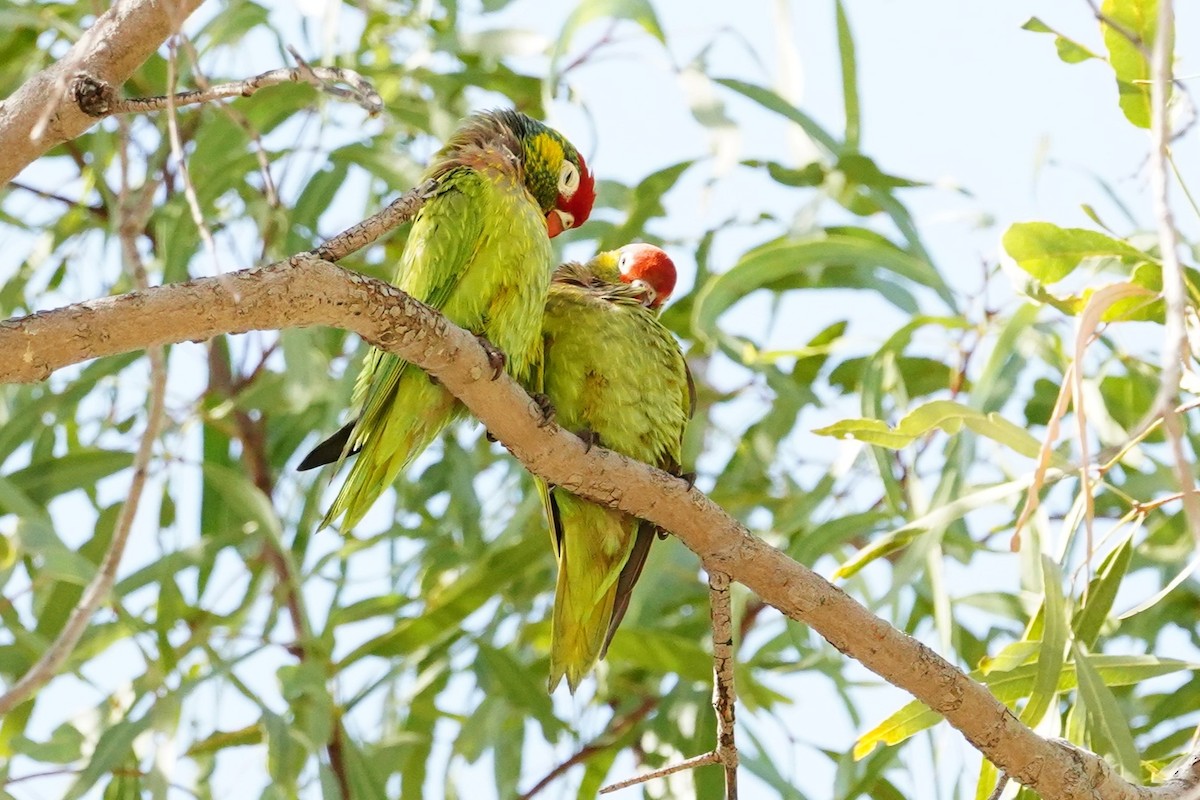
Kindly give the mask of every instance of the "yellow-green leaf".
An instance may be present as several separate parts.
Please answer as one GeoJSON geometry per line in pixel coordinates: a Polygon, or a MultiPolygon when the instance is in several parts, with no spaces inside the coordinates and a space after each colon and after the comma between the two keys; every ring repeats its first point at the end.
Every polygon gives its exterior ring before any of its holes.
{"type": "Polygon", "coordinates": [[[1101,7],[1103,37],[1117,81],[1120,107],[1128,120],[1137,127],[1150,128],[1150,90],[1149,81],[1151,73],[1148,57],[1154,45],[1159,0],[1104,0],[1101,7]]]}
{"type": "Polygon", "coordinates": [[[1025,222],[1012,224],[1002,238],[1003,247],[1010,257],[1023,269],[1042,284],[1052,284],[1066,277],[1086,258],[1110,257],[1129,263],[1137,261],[1150,260],[1150,256],[1126,242],[1092,230],[1076,228],[1063,228],[1048,222],[1025,222]]]}

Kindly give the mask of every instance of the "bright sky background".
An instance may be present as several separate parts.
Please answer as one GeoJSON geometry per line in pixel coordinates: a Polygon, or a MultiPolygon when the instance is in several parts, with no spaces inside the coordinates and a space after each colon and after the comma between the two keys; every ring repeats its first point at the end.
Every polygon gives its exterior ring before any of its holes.
{"type": "MultiPolygon", "coordinates": [[[[1011,221],[1042,218],[1066,226],[1091,226],[1078,205],[1091,202],[1109,225],[1122,232],[1131,228],[1093,180],[1098,175],[1129,203],[1141,228],[1152,227],[1143,168],[1148,136],[1128,126],[1116,105],[1116,86],[1103,62],[1066,65],[1056,57],[1052,37],[1020,30],[1032,15],[1102,53],[1098,27],[1085,0],[1008,0],[998,3],[963,3],[950,0],[846,0],[857,49],[864,150],[887,172],[938,185],[903,193],[930,250],[951,284],[969,292],[981,286],[982,264],[999,258],[999,236],[1011,221]]],[[[692,117],[679,71],[707,48],[708,72],[773,86],[837,135],[841,130],[842,102],[832,0],[745,0],[738,2],[659,0],[655,5],[666,34],[667,50],[630,22],[616,28],[617,43],[570,75],[570,85],[590,110],[590,119],[565,103],[553,105],[551,121],[581,147],[597,175],[633,183],[667,164],[711,155],[712,135],[692,117]]],[[[756,734],[770,740],[780,770],[816,800],[831,796],[832,767],[812,746],[848,750],[857,734],[821,679],[797,676],[780,685],[798,700],[783,729],[747,721],[756,734]]],[[[779,197],[781,217],[796,212],[800,200],[749,174],[725,185],[719,194],[706,189],[708,179],[729,169],[715,159],[693,170],[668,197],[669,218],[652,223],[655,233],[685,242],[737,212],[743,192],[779,197]]],[[[725,89],[714,89],[741,131],[734,158],[770,158],[802,166],[807,146],[785,122],[725,89]]],[[[788,300],[789,321],[769,332],[772,346],[799,345],[835,318],[851,314],[836,304],[872,303],[863,292],[823,293],[788,300]]],[[[574,4],[551,0],[517,0],[502,12],[467,28],[506,26],[532,31],[551,43],[574,4]]],[[[325,41],[353,41],[361,30],[361,16],[352,7],[309,0],[310,25],[324,18],[325,41]]],[[[1200,73],[1200,13],[1191,3],[1178,3],[1178,74],[1200,73]]],[[[877,314],[856,313],[851,333],[868,345],[889,335],[902,318],[880,302],[877,314]]],[[[302,37],[297,7],[278,2],[272,21],[307,55],[320,54],[323,42],[302,37]]],[[[997,570],[951,577],[958,586],[1015,586],[1015,558],[996,558],[997,570]]],[[[908,700],[903,693],[883,687],[864,691],[868,726],[908,700]]],[[[762,305],[751,299],[725,320],[731,329],[762,335],[762,305]]],[[[791,447],[832,449],[841,446],[803,432],[837,419],[837,415],[805,417],[791,447]]],[[[747,244],[765,238],[760,232],[746,239],[733,235],[718,241],[716,270],[728,269],[747,244]]],[[[957,734],[943,727],[933,740],[949,763],[969,752],[957,734]]],[[[570,752],[530,754],[525,787],[570,752]]],[[[602,35],[607,23],[596,21],[575,37],[567,61],[602,35]]],[[[673,252],[681,271],[680,295],[690,287],[695,272],[689,247],[673,252]]],[[[1195,174],[1196,147],[1184,141],[1177,150],[1184,175],[1195,174]]],[[[1178,202],[1179,224],[1195,233],[1198,219],[1178,202]]],[[[585,717],[584,701],[562,697],[572,719],[585,717]]],[[[752,799],[766,790],[747,775],[742,796],[752,799]]],[[[491,767],[485,762],[468,771],[490,786],[491,767]]],[[[47,783],[23,797],[53,797],[55,789],[47,783]]],[[[330,231],[359,218],[351,207],[345,220],[329,219],[330,231]]],[[[256,53],[246,73],[273,66],[256,53]]],[[[532,54],[521,66],[543,70],[544,58],[532,54]]],[[[613,772],[620,777],[633,766],[623,757],[613,772]]],[[[228,775],[230,791],[246,786],[237,775],[228,775]]],[[[10,271],[0,253],[0,276],[10,271]]]]}

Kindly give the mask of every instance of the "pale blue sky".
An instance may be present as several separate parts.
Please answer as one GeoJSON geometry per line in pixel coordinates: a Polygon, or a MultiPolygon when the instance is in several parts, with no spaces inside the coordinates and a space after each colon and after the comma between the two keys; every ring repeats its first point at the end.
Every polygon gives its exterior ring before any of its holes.
{"type": "MultiPolygon", "coordinates": [[[[1039,218],[1065,225],[1089,225],[1078,204],[1091,202],[1109,224],[1123,231],[1128,225],[1088,175],[1099,174],[1131,205],[1142,227],[1151,225],[1142,167],[1148,137],[1126,124],[1117,107],[1115,83],[1101,61],[1069,66],[1057,59],[1051,37],[1019,29],[1032,14],[1102,52],[1098,29],[1085,0],[962,2],[951,0],[846,0],[857,47],[864,149],[888,172],[938,185],[903,194],[940,269],[955,287],[973,291],[980,285],[981,261],[999,258],[998,237],[1011,221],[1039,218]]],[[[692,118],[678,70],[708,46],[708,72],[781,88],[836,135],[841,129],[841,94],[832,0],[726,2],[663,0],[655,4],[666,35],[667,50],[630,22],[617,27],[618,43],[570,75],[570,86],[590,109],[590,120],[566,103],[553,104],[551,119],[585,151],[596,174],[632,183],[666,164],[710,154],[710,133],[692,118]],[[781,57],[781,47],[794,48],[792,61],[781,57]]],[[[800,790],[816,800],[829,797],[832,768],[812,747],[847,750],[860,730],[850,726],[822,679],[797,675],[779,685],[799,700],[781,729],[759,721],[755,732],[775,741],[772,753],[800,790]]],[[[669,217],[652,223],[654,233],[686,242],[743,207],[743,196],[777,198],[781,217],[796,212],[801,201],[758,176],[736,175],[713,193],[705,184],[721,167],[711,161],[692,170],[668,198],[669,217]]],[[[769,331],[772,346],[798,345],[838,316],[850,316],[864,349],[890,333],[901,319],[896,311],[859,293],[825,293],[789,299],[785,307],[792,321],[769,331]]],[[[725,104],[741,135],[734,156],[798,162],[806,146],[782,119],[719,87],[714,96],[725,104]]],[[[514,27],[553,41],[573,5],[553,0],[519,0],[479,25],[514,27]]],[[[1179,3],[1179,73],[1200,72],[1200,18],[1194,4],[1179,3]]],[[[842,446],[805,432],[846,414],[843,408],[806,417],[789,445],[800,450],[825,449],[833,461],[842,446]]],[[[950,574],[955,585],[1016,585],[1016,558],[996,557],[985,574],[950,574]]],[[[872,724],[908,698],[887,687],[863,690],[865,722],[872,724]]],[[[320,52],[320,41],[302,41],[296,8],[280,2],[271,19],[307,54],[320,52]]],[[[729,268],[745,246],[766,237],[762,232],[720,238],[714,259],[718,270],[729,268]]],[[[730,329],[763,335],[762,304],[752,299],[725,320],[730,329]]],[[[970,753],[956,733],[943,729],[934,739],[947,765],[970,753]]],[[[525,785],[571,752],[567,746],[554,753],[529,753],[525,785]]],[[[246,786],[236,769],[259,769],[259,754],[223,761],[230,791],[246,786]]],[[[353,39],[361,28],[359,13],[339,5],[339,28],[331,41],[353,39]]],[[[585,689],[578,700],[557,699],[584,728],[603,719],[587,712],[585,689]]],[[[131,551],[126,572],[156,555],[155,535],[143,519],[147,548],[131,551]]],[[[586,48],[606,27],[597,21],[578,33],[567,59],[586,48]]],[[[690,287],[694,273],[689,247],[677,251],[682,293],[690,287]]],[[[1183,174],[1195,174],[1194,135],[1177,147],[1183,174]]],[[[103,279],[96,274],[79,279],[76,299],[86,299],[103,279]]],[[[359,208],[328,218],[328,231],[356,220],[359,208]]],[[[256,667],[270,692],[275,664],[262,660],[256,667]]],[[[1196,231],[1197,220],[1180,205],[1179,222],[1186,231],[1196,231]]],[[[92,697],[84,687],[65,687],[64,701],[92,697]]],[[[465,773],[487,784],[492,772],[486,763],[465,773]]],[[[52,797],[56,792],[48,782],[21,797],[52,797]]],[[[762,785],[747,778],[743,797],[763,796],[762,785]]],[[[545,61],[536,55],[518,63],[537,71],[545,61]]],[[[633,762],[622,757],[614,774],[629,772],[633,762]]],[[[16,268],[0,255],[0,278],[16,268]]],[[[265,51],[245,71],[276,66],[257,63],[265,51]]],[[[544,793],[547,798],[568,796],[565,790],[544,793]]],[[[224,268],[244,266],[229,256],[224,268]]],[[[918,742],[914,757],[928,746],[918,742]]]]}

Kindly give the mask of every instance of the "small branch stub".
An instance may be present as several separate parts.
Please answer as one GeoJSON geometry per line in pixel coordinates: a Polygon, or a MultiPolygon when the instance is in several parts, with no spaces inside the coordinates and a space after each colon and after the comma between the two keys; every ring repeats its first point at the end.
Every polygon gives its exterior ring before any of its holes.
{"type": "Polygon", "coordinates": [[[109,84],[101,81],[86,72],[80,72],[75,75],[69,88],[69,94],[71,98],[85,114],[95,118],[102,118],[111,114],[113,106],[117,101],[116,90],[109,84]]]}

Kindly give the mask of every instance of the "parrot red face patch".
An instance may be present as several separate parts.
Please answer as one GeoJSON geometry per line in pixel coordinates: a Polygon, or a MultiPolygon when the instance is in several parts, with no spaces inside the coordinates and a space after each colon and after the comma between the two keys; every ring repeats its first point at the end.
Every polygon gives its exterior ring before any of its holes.
{"type": "Polygon", "coordinates": [[[652,245],[641,243],[636,243],[620,248],[621,256],[618,263],[621,273],[621,281],[628,284],[640,284],[649,287],[653,293],[653,300],[649,306],[657,309],[667,300],[675,288],[677,277],[677,272],[672,260],[662,249],[652,245]]]}
{"type": "Polygon", "coordinates": [[[569,196],[561,191],[558,195],[556,203],[556,208],[564,213],[563,217],[572,221],[570,227],[577,227],[585,222],[589,217],[596,197],[594,179],[587,166],[581,153],[578,157],[578,180],[577,185],[569,196]]]}

